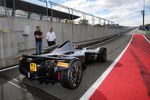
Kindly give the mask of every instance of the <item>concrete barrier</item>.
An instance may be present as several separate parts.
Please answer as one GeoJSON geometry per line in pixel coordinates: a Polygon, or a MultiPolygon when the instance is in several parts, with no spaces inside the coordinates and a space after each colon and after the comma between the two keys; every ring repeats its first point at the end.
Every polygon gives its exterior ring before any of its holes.
{"type": "MultiPolygon", "coordinates": [[[[113,35],[118,34],[121,32],[124,32],[129,30],[127,29],[111,28],[105,27],[101,27],[86,25],[80,25],[64,23],[56,22],[52,22],[40,20],[31,19],[14,17],[0,17],[0,68],[2,68],[13,65],[18,63],[17,61],[17,57],[24,53],[22,51],[34,50],[35,49],[35,45],[34,32],[37,25],[41,26],[41,30],[44,34],[45,37],[46,35],[46,34],[49,30],[50,27],[53,27],[56,34],[57,40],[57,44],[59,44],[63,42],[65,40],[69,40],[75,43],[79,43],[89,41],[95,40],[113,35]]],[[[43,43],[43,48],[47,47],[47,44],[44,36],[43,43]]]]}

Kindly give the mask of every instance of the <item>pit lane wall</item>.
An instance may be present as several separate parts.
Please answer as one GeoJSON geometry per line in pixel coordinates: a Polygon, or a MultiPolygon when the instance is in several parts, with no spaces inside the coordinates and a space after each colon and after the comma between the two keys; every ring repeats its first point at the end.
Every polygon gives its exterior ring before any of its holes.
{"type": "Polygon", "coordinates": [[[2,68],[14,65],[18,63],[18,54],[19,53],[23,51],[27,51],[35,48],[35,44],[34,33],[35,30],[37,25],[41,26],[41,30],[44,34],[43,44],[43,48],[47,47],[46,38],[45,40],[46,34],[49,30],[50,27],[53,27],[56,34],[57,40],[57,44],[59,44],[66,40],[69,40],[75,43],[80,43],[85,41],[89,41],[117,34],[128,31],[128,29],[113,28],[93,26],[87,25],[79,25],[64,23],[56,22],[52,22],[40,20],[31,19],[14,17],[0,17],[0,68],[2,68]]]}

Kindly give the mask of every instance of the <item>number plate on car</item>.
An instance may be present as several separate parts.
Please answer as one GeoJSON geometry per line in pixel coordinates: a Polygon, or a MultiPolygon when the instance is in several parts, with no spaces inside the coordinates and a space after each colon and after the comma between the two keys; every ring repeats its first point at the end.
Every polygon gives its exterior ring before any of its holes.
{"type": "Polygon", "coordinates": [[[30,71],[32,71],[36,72],[37,70],[37,68],[36,63],[30,63],[30,71]]]}

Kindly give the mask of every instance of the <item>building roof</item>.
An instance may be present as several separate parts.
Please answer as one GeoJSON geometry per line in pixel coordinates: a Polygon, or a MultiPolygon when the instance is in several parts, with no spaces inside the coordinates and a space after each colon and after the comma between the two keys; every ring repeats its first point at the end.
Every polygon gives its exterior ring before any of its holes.
{"type": "MultiPolygon", "coordinates": [[[[14,0],[15,2],[15,10],[21,10],[33,13],[36,13],[42,15],[47,15],[46,12],[46,7],[45,7],[31,3],[25,1],[19,0],[14,0]]],[[[60,11],[48,8],[48,15],[51,16],[51,9],[52,11],[52,16],[56,18],[64,19],[68,19],[73,20],[79,18],[79,16],[74,15],[67,13],[60,11]]],[[[13,8],[13,0],[5,0],[6,2],[6,7],[14,9],[13,8]]],[[[1,4],[2,6],[2,3],[1,4]]]]}

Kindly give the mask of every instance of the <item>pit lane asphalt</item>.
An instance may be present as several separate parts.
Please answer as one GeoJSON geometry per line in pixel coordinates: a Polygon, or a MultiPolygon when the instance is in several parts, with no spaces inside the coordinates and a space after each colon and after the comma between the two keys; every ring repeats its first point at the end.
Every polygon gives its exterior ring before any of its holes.
{"type": "Polygon", "coordinates": [[[108,52],[108,61],[105,63],[101,63],[97,62],[88,64],[87,67],[86,71],[84,71],[82,81],[78,89],[72,90],[66,89],[61,86],[60,83],[55,84],[53,85],[49,84],[47,85],[43,84],[39,84],[39,82],[35,80],[36,81],[31,81],[26,78],[22,75],[20,74],[18,68],[16,68],[0,72],[0,100],[78,100],[90,87],[102,74],[113,62],[126,46],[131,38],[132,34],[136,33],[137,31],[137,29],[131,31],[130,32],[121,34],[118,38],[103,44],[99,45],[100,46],[104,46],[107,48],[108,52]]]}

